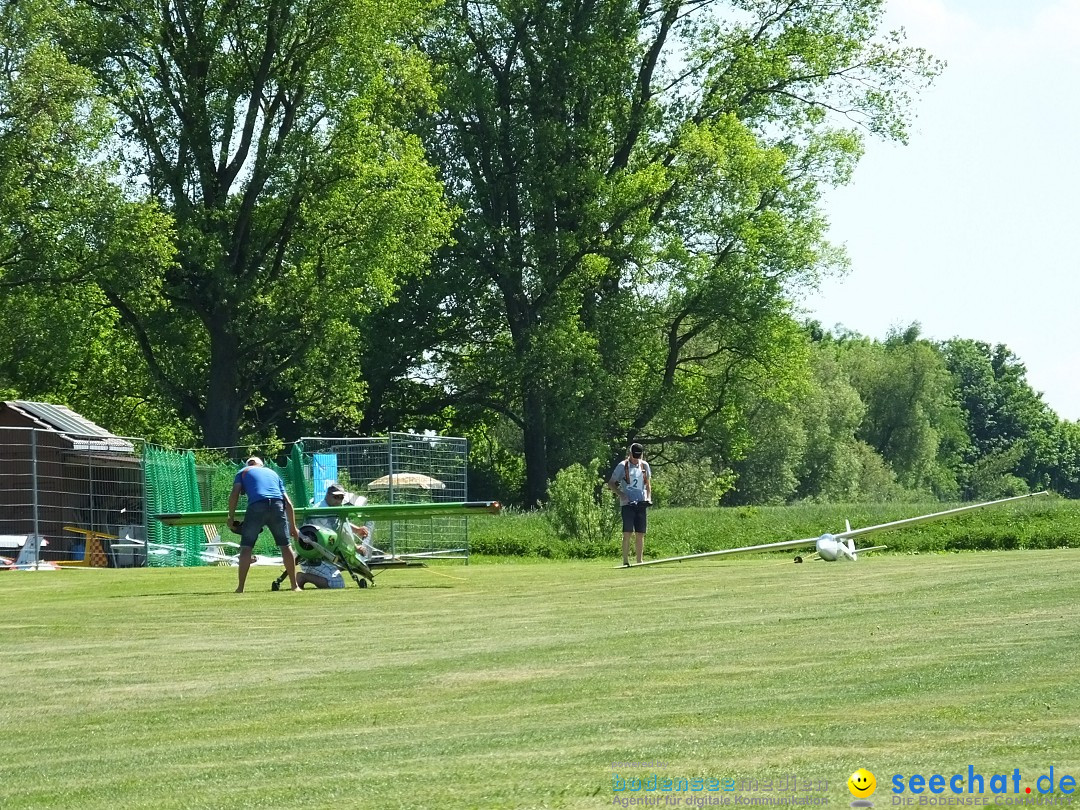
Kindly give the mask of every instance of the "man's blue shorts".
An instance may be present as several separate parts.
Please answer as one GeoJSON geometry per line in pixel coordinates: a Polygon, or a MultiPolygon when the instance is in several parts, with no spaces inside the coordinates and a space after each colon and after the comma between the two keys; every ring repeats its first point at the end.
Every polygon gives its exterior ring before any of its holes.
{"type": "Polygon", "coordinates": [[[241,529],[241,547],[252,548],[264,526],[269,528],[278,546],[285,547],[289,545],[289,537],[288,522],[284,507],[284,501],[276,498],[259,500],[247,506],[241,529]]]}

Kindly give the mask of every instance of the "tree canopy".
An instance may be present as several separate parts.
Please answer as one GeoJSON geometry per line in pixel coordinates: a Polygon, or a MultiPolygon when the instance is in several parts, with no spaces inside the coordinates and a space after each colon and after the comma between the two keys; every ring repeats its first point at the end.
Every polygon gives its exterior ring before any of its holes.
{"type": "Polygon", "coordinates": [[[168,214],[171,260],[152,285],[127,283],[133,263],[93,278],[138,345],[151,379],[179,413],[195,422],[210,446],[234,446],[245,432],[266,433],[288,419],[357,423],[363,391],[358,359],[358,319],[392,295],[400,277],[423,269],[426,256],[445,238],[451,217],[419,143],[400,126],[433,99],[425,63],[401,41],[422,24],[424,4],[405,2],[377,6],[362,0],[117,2],[76,0],[59,33],[67,56],[95,80],[87,96],[116,117],[107,143],[124,195],[168,214]]]}
{"type": "Polygon", "coordinates": [[[788,310],[792,293],[843,261],[827,243],[819,203],[822,187],[847,180],[865,132],[902,140],[909,91],[931,79],[938,67],[924,52],[878,34],[883,3],[864,0],[825,5],[796,2],[736,2],[724,5],[670,0],[651,2],[557,0],[531,3],[457,1],[443,6],[439,25],[420,43],[446,81],[441,106],[424,137],[452,200],[464,212],[432,282],[472,303],[447,312],[464,320],[459,345],[442,347],[443,383],[461,399],[509,419],[521,432],[526,466],[525,501],[541,499],[550,475],[571,460],[639,438],[657,445],[702,441],[735,419],[738,393],[781,374],[794,326],[788,310]]]}

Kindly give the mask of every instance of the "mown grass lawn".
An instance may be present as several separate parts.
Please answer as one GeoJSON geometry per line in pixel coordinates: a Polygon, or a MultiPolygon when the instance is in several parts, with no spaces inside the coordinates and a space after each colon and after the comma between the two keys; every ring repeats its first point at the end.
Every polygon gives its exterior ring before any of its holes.
{"type": "Polygon", "coordinates": [[[848,806],[847,776],[862,765],[878,776],[877,806],[889,805],[892,774],[1022,773],[1022,790],[1043,773],[1080,774],[1080,549],[864,558],[854,565],[794,564],[776,557],[715,560],[619,571],[611,561],[479,563],[384,573],[373,590],[269,592],[275,569],[252,568],[248,594],[234,595],[234,569],[120,570],[0,574],[2,700],[0,710],[0,806],[78,808],[384,807],[389,808],[587,808],[612,806],[616,776],[768,780],[790,775],[829,782],[824,794],[834,806],[848,806]],[[660,768],[612,767],[621,762],[664,762],[660,768]]]}

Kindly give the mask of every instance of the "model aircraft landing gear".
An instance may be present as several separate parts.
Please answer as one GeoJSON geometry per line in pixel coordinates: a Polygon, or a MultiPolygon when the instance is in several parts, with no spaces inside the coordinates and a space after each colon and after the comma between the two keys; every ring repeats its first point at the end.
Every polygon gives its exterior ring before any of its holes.
{"type": "Polygon", "coordinates": [[[366,564],[358,558],[357,562],[360,567],[359,573],[362,575],[358,577],[358,572],[342,557],[341,562],[343,566],[353,579],[359,588],[365,588],[369,586],[369,581],[371,586],[374,586],[374,576],[366,564]]]}

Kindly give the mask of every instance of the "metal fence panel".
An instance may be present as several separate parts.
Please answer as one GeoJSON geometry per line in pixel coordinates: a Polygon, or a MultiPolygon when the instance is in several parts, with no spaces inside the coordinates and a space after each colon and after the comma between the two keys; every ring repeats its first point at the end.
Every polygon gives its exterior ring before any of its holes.
{"type": "Polygon", "coordinates": [[[0,427],[0,534],[3,538],[0,555],[16,557],[13,544],[35,533],[48,543],[41,551],[41,559],[68,564],[129,567],[142,564],[145,560],[131,541],[144,538],[146,520],[143,491],[142,440],[62,433],[34,428],[0,427]]]}
{"type": "MultiPolygon", "coordinates": [[[[457,502],[468,500],[467,479],[468,443],[465,438],[395,432],[383,437],[361,438],[339,438],[305,437],[302,441],[305,456],[311,455],[315,469],[312,478],[322,486],[313,491],[313,503],[321,500],[329,483],[336,482],[348,491],[366,497],[370,503],[396,503],[457,502]]],[[[393,522],[386,526],[374,526],[374,544],[394,554],[430,554],[435,557],[468,559],[467,518],[462,515],[393,522]]]]}

